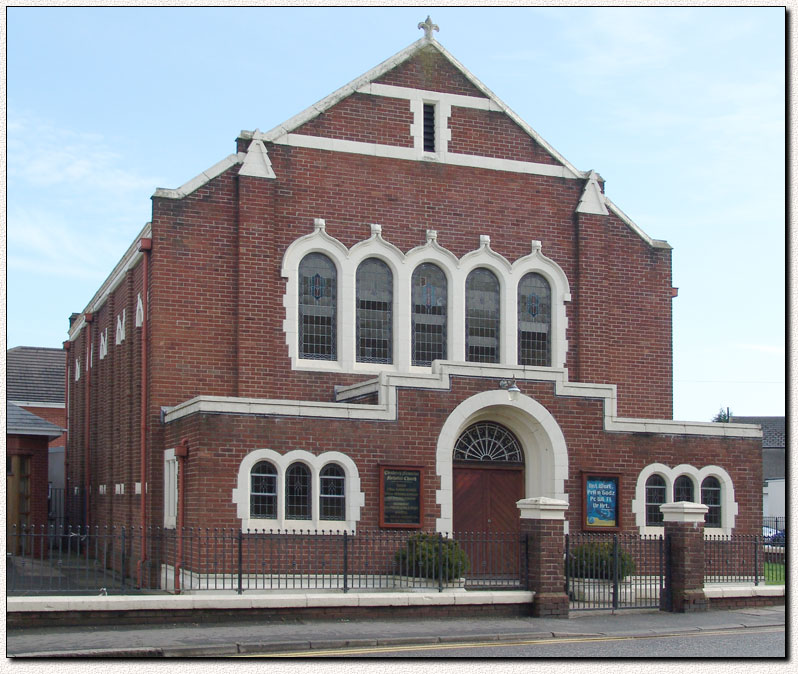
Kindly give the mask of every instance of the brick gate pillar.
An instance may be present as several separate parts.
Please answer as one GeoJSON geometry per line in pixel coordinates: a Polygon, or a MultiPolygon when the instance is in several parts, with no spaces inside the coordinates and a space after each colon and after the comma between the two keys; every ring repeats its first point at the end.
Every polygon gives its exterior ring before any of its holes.
{"type": "Polygon", "coordinates": [[[547,617],[568,618],[569,602],[565,589],[564,560],[564,514],[569,504],[565,501],[542,497],[518,500],[517,505],[520,511],[521,530],[522,534],[529,534],[529,547],[527,557],[527,586],[534,594],[532,606],[532,615],[538,617],[547,617]]]}
{"type": "Polygon", "coordinates": [[[705,560],[704,537],[704,522],[708,507],[702,504],[687,502],[661,504],[660,509],[664,516],[664,531],[667,545],[669,545],[669,568],[671,612],[698,612],[707,610],[708,604],[704,592],[705,560]]]}

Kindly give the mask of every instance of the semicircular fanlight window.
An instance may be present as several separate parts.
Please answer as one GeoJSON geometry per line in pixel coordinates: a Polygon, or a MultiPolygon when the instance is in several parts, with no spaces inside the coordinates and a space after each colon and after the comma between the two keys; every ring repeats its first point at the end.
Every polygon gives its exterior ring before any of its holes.
{"type": "Polygon", "coordinates": [[[523,463],[523,455],[520,444],[515,436],[506,428],[494,422],[478,422],[465,430],[456,443],[454,451],[454,461],[484,461],[518,463],[523,463]]]}

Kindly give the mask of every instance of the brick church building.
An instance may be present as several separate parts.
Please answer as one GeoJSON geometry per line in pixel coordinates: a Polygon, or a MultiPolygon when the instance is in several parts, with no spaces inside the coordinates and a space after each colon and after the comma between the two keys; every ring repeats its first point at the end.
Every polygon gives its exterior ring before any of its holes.
{"type": "Polygon", "coordinates": [[[429,20],[420,40],[272,130],[241,131],[233,153],[176,189],[155,190],[151,218],[83,311],[71,317],[68,343],[67,477],[72,524],[357,532],[401,527],[443,532],[516,530],[519,499],[542,497],[568,503],[564,518],[569,531],[661,532],[663,503],[686,501],[707,504],[707,533],[756,533],[762,522],[761,431],[750,425],[672,421],[672,247],[648,235],[606,196],[601,175],[574,167],[437,42],[429,20]]]}

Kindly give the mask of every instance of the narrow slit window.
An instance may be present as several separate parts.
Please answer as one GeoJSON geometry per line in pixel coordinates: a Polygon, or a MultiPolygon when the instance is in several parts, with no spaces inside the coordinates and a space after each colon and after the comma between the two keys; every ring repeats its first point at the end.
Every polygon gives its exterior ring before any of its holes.
{"type": "Polygon", "coordinates": [[[694,502],[694,497],[693,482],[689,477],[682,475],[677,478],[674,483],[674,502],[679,502],[683,501],[690,502],[694,502]]]}
{"type": "Polygon", "coordinates": [[[518,287],[518,356],[520,365],[542,366],[547,367],[551,365],[551,345],[550,341],[551,327],[551,292],[549,284],[539,273],[529,273],[522,278],[518,287]]]}
{"type": "Polygon", "coordinates": [[[310,520],[312,515],[311,486],[311,475],[309,470],[303,463],[293,463],[286,472],[286,483],[285,518],[295,520],[310,520]]]}
{"type": "Polygon", "coordinates": [[[320,497],[319,501],[320,519],[340,521],[345,520],[345,477],[343,469],[335,464],[326,464],[320,474],[320,497]]]}
{"type": "Polygon", "coordinates": [[[323,360],[336,360],[336,290],[337,278],[335,264],[326,256],[319,253],[311,253],[303,258],[299,266],[299,336],[300,358],[323,360]]]}
{"type": "Polygon", "coordinates": [[[392,363],[392,306],[393,302],[392,285],[392,273],[386,262],[370,257],[358,266],[356,279],[357,305],[356,332],[358,362],[384,363],[392,363]]]}
{"type": "Polygon", "coordinates": [[[717,478],[711,476],[704,479],[701,485],[701,503],[707,506],[708,510],[705,520],[705,527],[722,527],[721,485],[717,478]]]}
{"type": "Polygon", "coordinates": [[[484,268],[477,268],[469,274],[466,281],[466,359],[470,362],[499,363],[500,313],[500,292],[499,281],[494,273],[484,268]]]}
{"type": "Polygon", "coordinates": [[[426,262],[417,267],[412,276],[412,365],[428,366],[436,359],[445,360],[447,356],[447,281],[444,273],[438,266],[426,262]]]}
{"type": "Polygon", "coordinates": [[[651,526],[664,526],[664,517],[659,507],[666,502],[666,484],[664,479],[661,475],[653,474],[647,480],[645,486],[645,493],[646,525],[651,526]]]}
{"type": "Polygon", "coordinates": [[[423,109],[423,143],[425,152],[436,152],[435,133],[435,104],[424,104],[423,109]]]}
{"type": "Polygon", "coordinates": [[[251,518],[258,518],[275,519],[277,515],[277,471],[272,463],[265,461],[256,463],[251,472],[250,513],[251,518]]]}

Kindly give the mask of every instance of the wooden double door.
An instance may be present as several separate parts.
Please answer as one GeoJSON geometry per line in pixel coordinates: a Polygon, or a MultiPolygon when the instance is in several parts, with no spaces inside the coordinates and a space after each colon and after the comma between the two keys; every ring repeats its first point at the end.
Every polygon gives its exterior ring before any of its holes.
{"type": "Polygon", "coordinates": [[[455,464],[453,468],[453,527],[455,534],[466,532],[520,532],[520,517],[516,502],[524,497],[523,474],[523,466],[455,464]]]}

